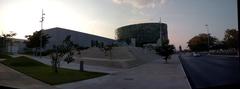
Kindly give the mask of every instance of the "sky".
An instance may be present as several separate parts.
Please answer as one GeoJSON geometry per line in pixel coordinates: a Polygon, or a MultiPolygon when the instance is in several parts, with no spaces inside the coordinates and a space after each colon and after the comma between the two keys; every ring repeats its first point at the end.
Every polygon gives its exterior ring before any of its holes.
{"type": "Polygon", "coordinates": [[[205,24],[208,24],[208,28],[211,35],[216,37],[220,40],[223,40],[225,29],[238,29],[237,24],[238,24],[237,19],[237,0],[0,0],[0,33],[8,33],[12,31],[17,33],[16,39],[17,38],[25,39],[25,35],[31,35],[35,31],[40,30],[40,21],[42,9],[43,9],[45,14],[45,19],[43,25],[44,29],[56,27],[60,27],[82,32],[93,34],[109,38],[116,39],[115,30],[119,27],[131,24],[154,22],[159,22],[161,17],[161,22],[168,24],[168,33],[169,39],[171,44],[174,44],[177,48],[180,44],[183,48],[187,48],[187,41],[196,35],[207,32],[205,24]]]}

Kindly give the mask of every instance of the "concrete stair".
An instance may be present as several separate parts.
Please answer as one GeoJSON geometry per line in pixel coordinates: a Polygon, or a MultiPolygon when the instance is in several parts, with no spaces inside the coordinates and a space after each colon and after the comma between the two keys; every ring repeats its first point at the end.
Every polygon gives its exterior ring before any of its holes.
{"type": "Polygon", "coordinates": [[[81,56],[80,58],[78,54],[77,61],[77,62],[80,60],[84,60],[85,63],[89,65],[103,66],[107,67],[122,68],[129,68],[133,67],[149,62],[158,58],[160,57],[154,53],[154,52],[147,49],[140,48],[138,47],[134,47],[127,46],[123,47],[114,47],[112,50],[112,57],[109,56],[109,54],[108,52],[106,57],[104,53],[101,49],[97,48],[91,48],[83,51],[81,56]]]}

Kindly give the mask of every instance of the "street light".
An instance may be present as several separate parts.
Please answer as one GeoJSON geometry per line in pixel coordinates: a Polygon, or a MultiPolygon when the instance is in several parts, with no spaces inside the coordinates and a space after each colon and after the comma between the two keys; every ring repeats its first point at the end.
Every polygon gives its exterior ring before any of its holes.
{"type": "Polygon", "coordinates": [[[204,25],[206,26],[208,38],[208,53],[209,55],[210,47],[210,36],[209,31],[208,24],[204,25]]]}
{"type": "Polygon", "coordinates": [[[43,8],[42,10],[41,21],[40,20],[41,25],[40,36],[40,59],[42,55],[42,35],[43,27],[43,23],[45,16],[44,18],[45,13],[43,12],[43,8]]]}
{"type": "Polygon", "coordinates": [[[160,25],[159,38],[157,42],[158,47],[159,46],[162,46],[163,42],[162,35],[162,30],[161,23],[162,25],[161,18],[160,16],[160,22],[159,20],[160,25]]]}

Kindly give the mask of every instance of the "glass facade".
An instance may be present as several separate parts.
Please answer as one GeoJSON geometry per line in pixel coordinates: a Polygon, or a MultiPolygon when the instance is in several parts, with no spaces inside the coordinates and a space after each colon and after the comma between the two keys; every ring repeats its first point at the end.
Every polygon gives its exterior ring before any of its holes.
{"type": "Polygon", "coordinates": [[[130,44],[131,40],[131,38],[135,38],[136,40],[136,46],[142,46],[143,44],[152,43],[156,43],[157,41],[160,37],[160,31],[163,31],[161,32],[162,38],[163,40],[167,40],[168,39],[167,28],[167,24],[163,23],[159,24],[161,23],[140,23],[142,24],[137,24],[129,25],[121,27],[116,30],[117,40],[120,41],[124,41],[128,44],[130,44]],[[160,27],[161,25],[161,29],[160,27]]]}

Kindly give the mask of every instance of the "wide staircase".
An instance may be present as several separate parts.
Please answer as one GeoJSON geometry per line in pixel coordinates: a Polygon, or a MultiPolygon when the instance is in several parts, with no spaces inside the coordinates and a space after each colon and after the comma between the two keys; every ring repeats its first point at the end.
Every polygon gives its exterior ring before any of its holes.
{"type": "Polygon", "coordinates": [[[133,63],[129,63],[130,65],[135,66],[150,62],[152,61],[160,58],[160,56],[156,54],[154,50],[151,50],[138,47],[133,47],[129,46],[128,48],[130,53],[135,57],[136,61],[135,59],[133,63]]]}
{"type": "Polygon", "coordinates": [[[122,68],[129,68],[137,66],[151,61],[156,59],[160,58],[159,56],[154,53],[154,51],[150,51],[150,50],[137,47],[125,46],[123,47],[114,47],[112,50],[111,56],[110,58],[110,53],[107,53],[107,55],[105,55],[103,50],[98,48],[90,48],[86,50],[82,51],[82,53],[80,59],[79,57],[77,62],[80,60],[84,60],[85,63],[91,65],[103,66],[107,67],[122,68]]]}

